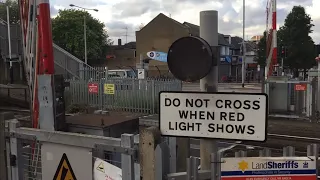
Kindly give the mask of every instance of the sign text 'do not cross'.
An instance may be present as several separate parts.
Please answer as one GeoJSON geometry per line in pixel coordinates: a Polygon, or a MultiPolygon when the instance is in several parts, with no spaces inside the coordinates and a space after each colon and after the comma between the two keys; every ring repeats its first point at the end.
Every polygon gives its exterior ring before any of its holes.
{"type": "Polygon", "coordinates": [[[184,81],[190,82],[199,80],[206,76],[210,71],[213,65],[213,56],[211,48],[207,42],[201,38],[197,37],[190,36],[186,37],[183,37],[175,41],[170,47],[168,53],[167,60],[169,69],[172,74],[178,79],[184,81]]]}

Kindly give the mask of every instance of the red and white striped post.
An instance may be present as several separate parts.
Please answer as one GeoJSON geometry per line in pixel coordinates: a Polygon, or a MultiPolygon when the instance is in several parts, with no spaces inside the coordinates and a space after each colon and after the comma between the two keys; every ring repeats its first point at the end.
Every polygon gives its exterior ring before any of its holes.
{"type": "Polygon", "coordinates": [[[34,122],[34,126],[38,128],[49,130],[54,130],[54,97],[54,84],[53,80],[54,70],[53,45],[52,36],[49,0],[37,0],[37,13],[38,27],[37,54],[37,64],[38,69],[36,81],[37,81],[36,88],[37,86],[37,94],[39,106],[38,119],[39,122],[34,122]],[[47,101],[43,101],[44,98],[47,101]]]}
{"type": "MultiPolygon", "coordinates": [[[[272,31],[273,35],[272,33],[273,41],[272,39],[273,47],[272,52],[273,50],[272,59],[272,65],[276,65],[278,63],[277,60],[277,11],[276,0],[272,0],[272,31]]],[[[272,74],[272,71],[271,72],[272,74]]]]}
{"type": "Polygon", "coordinates": [[[49,0],[39,0],[37,1],[38,11],[38,40],[39,46],[38,46],[40,54],[39,55],[39,74],[48,74],[53,75],[54,73],[54,68],[53,49],[52,32],[51,28],[50,7],[49,0]]]}
{"type": "Polygon", "coordinates": [[[265,79],[272,75],[275,69],[275,65],[278,63],[277,60],[277,9],[276,5],[277,1],[275,0],[268,0],[267,6],[266,9],[266,32],[267,44],[266,42],[267,47],[266,58],[265,79]],[[270,25],[271,27],[268,26],[270,25]]]}

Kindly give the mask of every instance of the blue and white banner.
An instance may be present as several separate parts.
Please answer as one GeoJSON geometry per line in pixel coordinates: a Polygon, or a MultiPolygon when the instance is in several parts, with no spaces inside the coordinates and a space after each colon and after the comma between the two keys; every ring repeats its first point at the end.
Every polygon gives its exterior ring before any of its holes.
{"type": "Polygon", "coordinates": [[[164,62],[167,62],[167,53],[163,52],[153,51],[149,51],[148,53],[147,51],[147,55],[150,59],[164,62]]]}

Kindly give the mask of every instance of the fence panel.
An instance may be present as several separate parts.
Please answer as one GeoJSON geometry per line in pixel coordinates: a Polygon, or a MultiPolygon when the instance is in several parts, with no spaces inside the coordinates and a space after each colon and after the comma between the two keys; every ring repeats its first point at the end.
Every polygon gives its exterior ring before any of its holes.
{"type": "Polygon", "coordinates": [[[41,179],[42,174],[41,157],[41,146],[42,145],[37,142],[25,139],[20,139],[16,142],[18,142],[18,157],[19,167],[18,165],[19,173],[19,178],[25,180],[37,179],[41,179]]]}
{"type": "MultiPolygon", "coordinates": [[[[92,166],[93,164],[104,163],[118,170],[118,174],[125,180],[133,180],[135,173],[134,163],[137,158],[137,147],[134,143],[134,134],[122,134],[120,138],[115,138],[63,132],[20,127],[18,121],[14,119],[6,121],[6,149],[6,166],[8,179],[31,180],[52,179],[54,175],[56,178],[71,177],[63,173],[65,169],[69,175],[75,176],[78,179],[87,179],[92,176],[93,177],[97,175],[97,171],[92,166]],[[92,160],[92,165],[89,161],[92,160]]],[[[107,171],[108,166],[103,169],[104,164],[99,172],[107,171]]],[[[4,165],[2,162],[0,165],[4,165]]]]}
{"type": "Polygon", "coordinates": [[[80,104],[94,107],[105,110],[122,111],[141,113],[152,114],[158,113],[158,95],[160,91],[181,91],[182,87],[181,81],[170,79],[144,79],[118,78],[106,79],[102,78],[98,80],[66,80],[70,83],[70,87],[66,87],[66,94],[67,104],[80,104]],[[93,84],[97,90],[93,92],[89,92],[89,84],[93,84]]]}

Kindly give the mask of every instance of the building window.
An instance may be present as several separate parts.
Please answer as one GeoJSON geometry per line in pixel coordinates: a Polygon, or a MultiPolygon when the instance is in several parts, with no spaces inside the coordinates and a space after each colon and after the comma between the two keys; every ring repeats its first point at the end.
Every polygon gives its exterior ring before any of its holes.
{"type": "Polygon", "coordinates": [[[221,46],[220,51],[221,56],[222,55],[226,55],[225,48],[225,46],[221,46]]]}
{"type": "Polygon", "coordinates": [[[226,53],[225,51],[226,54],[224,55],[230,55],[229,49],[230,48],[226,46],[225,49],[226,47],[226,53]]]}

